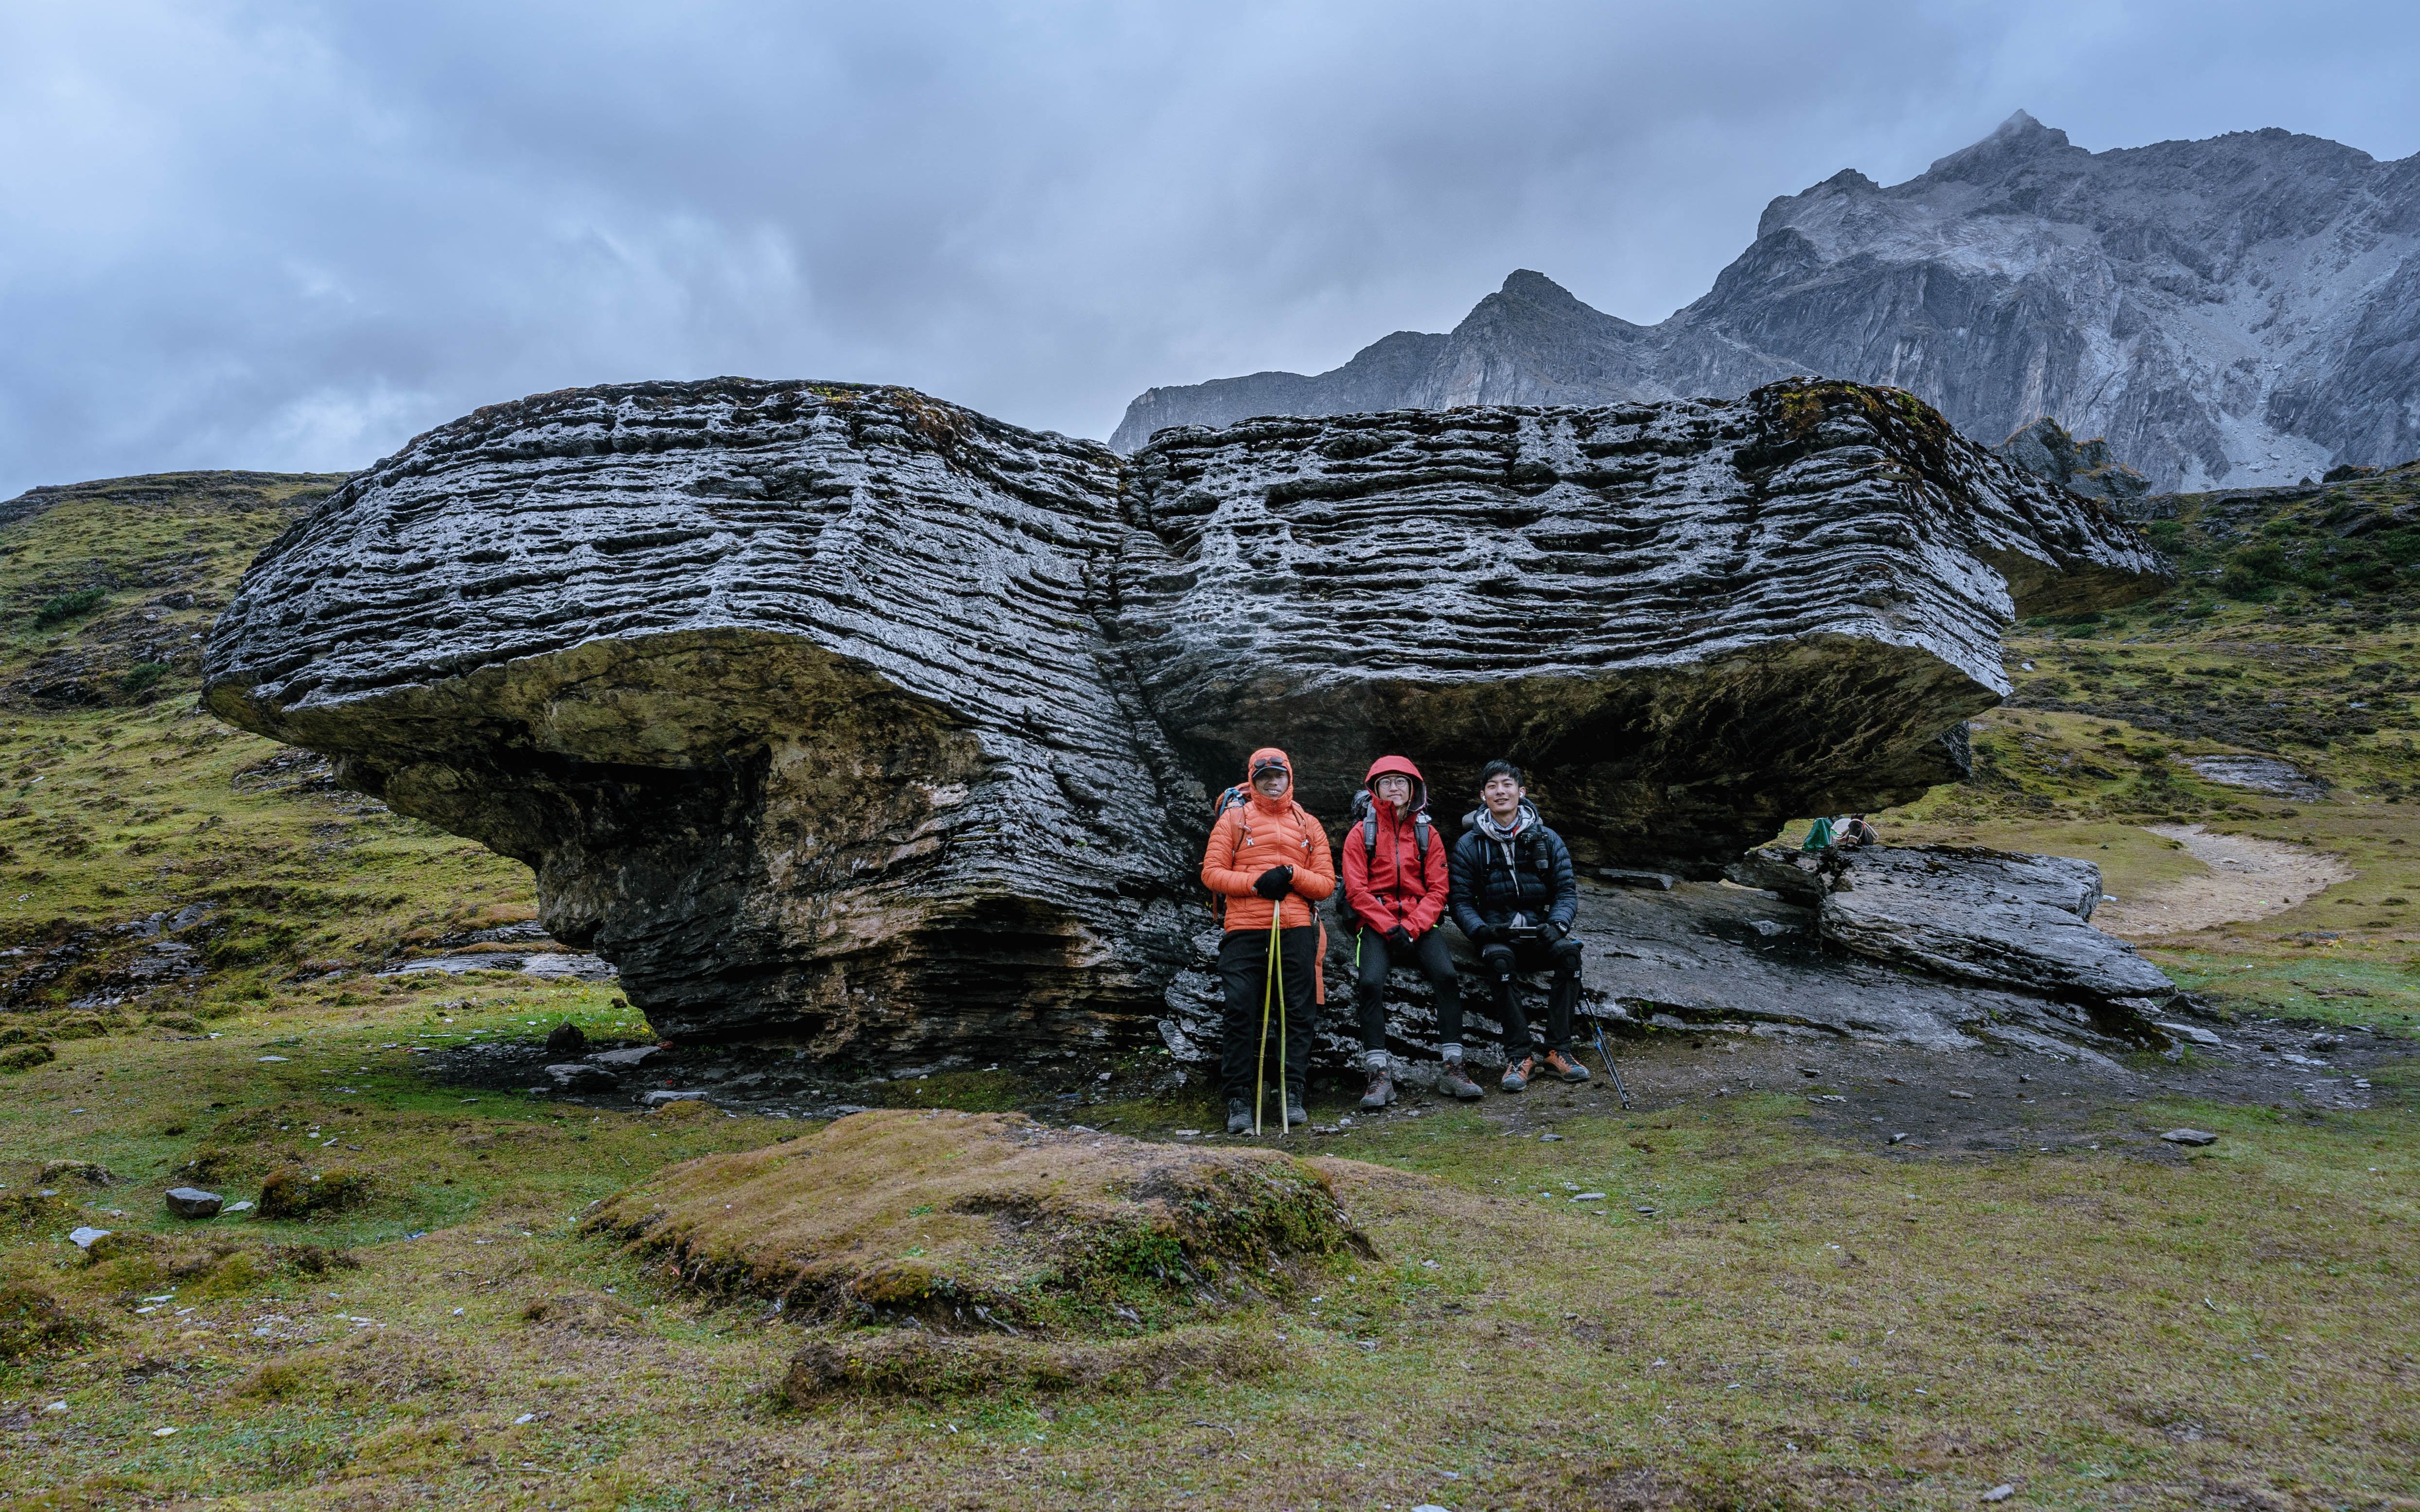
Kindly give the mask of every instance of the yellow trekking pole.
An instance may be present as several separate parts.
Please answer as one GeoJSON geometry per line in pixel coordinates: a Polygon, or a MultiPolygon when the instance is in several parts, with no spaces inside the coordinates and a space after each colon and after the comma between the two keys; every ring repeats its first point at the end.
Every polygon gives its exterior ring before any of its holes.
{"type": "MultiPolygon", "coordinates": [[[[1285,995],[1282,979],[1281,950],[1277,954],[1275,977],[1279,1012],[1279,1045],[1280,1108],[1280,1137],[1286,1137],[1290,1130],[1290,1108],[1285,1100],[1287,1072],[1286,1066],[1286,1041],[1287,1038],[1285,995]]],[[[1278,940],[1278,932],[1273,924],[1273,946],[1278,940]]]]}
{"type": "MultiPolygon", "coordinates": [[[[1280,967],[1280,942],[1279,932],[1282,906],[1273,903],[1269,955],[1264,969],[1264,1014],[1260,1031],[1255,1074],[1254,1119],[1253,1131],[1257,1138],[1262,1133],[1261,1112],[1265,1084],[1265,1070],[1270,998],[1272,988],[1277,985],[1280,967]]],[[[1283,1044],[1280,1041],[1280,1074],[1283,1075],[1283,1044]]],[[[1282,1010],[1280,1006],[1280,1031],[1282,1035],[1282,1010]]]]}

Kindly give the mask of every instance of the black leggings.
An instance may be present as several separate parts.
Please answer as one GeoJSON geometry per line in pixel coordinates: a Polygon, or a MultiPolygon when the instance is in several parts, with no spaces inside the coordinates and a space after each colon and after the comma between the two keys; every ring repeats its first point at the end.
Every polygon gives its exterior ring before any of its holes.
{"type": "MultiPolygon", "coordinates": [[[[1262,1031],[1264,996],[1266,1000],[1265,1073],[1274,1075],[1278,1070],[1279,1002],[1268,981],[1270,933],[1266,929],[1229,931],[1221,945],[1217,962],[1224,1000],[1221,1066],[1223,1096],[1229,1101],[1252,1101],[1255,1077],[1263,1069],[1262,1031]]],[[[1321,931],[1316,925],[1280,930],[1279,950],[1283,998],[1285,1089],[1299,1102],[1305,1085],[1316,1017],[1314,970],[1321,931]]]]}
{"type": "Polygon", "coordinates": [[[1440,931],[1433,929],[1419,936],[1408,951],[1390,947],[1385,936],[1364,927],[1357,933],[1357,992],[1359,1021],[1364,1051],[1383,1051],[1386,1047],[1385,989],[1390,968],[1416,966],[1427,980],[1435,994],[1440,1044],[1459,1044],[1463,1033],[1458,973],[1440,931]]]}
{"type": "Polygon", "coordinates": [[[1569,1047],[1580,986],[1582,949],[1578,940],[1567,937],[1551,946],[1533,938],[1512,944],[1490,944],[1480,951],[1483,974],[1491,980],[1496,1013],[1503,1026],[1506,1054],[1514,1058],[1531,1052],[1531,1033],[1520,1003],[1515,972],[1551,965],[1554,975],[1548,996],[1545,1050],[1559,1051],[1569,1047]]]}

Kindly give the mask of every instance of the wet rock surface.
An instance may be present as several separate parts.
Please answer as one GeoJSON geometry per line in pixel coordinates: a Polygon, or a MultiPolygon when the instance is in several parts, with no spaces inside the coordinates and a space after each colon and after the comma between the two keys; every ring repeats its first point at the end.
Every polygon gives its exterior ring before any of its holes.
{"type": "Polygon", "coordinates": [[[551,936],[614,963],[635,1005],[667,1034],[787,1034],[833,1056],[1087,1039],[1151,1009],[1173,966],[1171,929],[1191,859],[1165,819],[1202,801],[1153,750],[1154,733],[1105,674],[1114,651],[1092,609],[1119,549],[1115,459],[1103,447],[1026,433],[898,389],[719,380],[567,392],[496,407],[428,434],[345,487],[256,562],[212,639],[209,704],[232,722],[333,755],[340,780],[534,866],[551,936]]]}
{"type": "MultiPolygon", "coordinates": [[[[1233,781],[1246,748],[1273,740],[1295,750],[1305,800],[1333,823],[1371,754],[1416,748],[1441,791],[1470,786],[1484,758],[1513,754],[1580,858],[1701,878],[1791,812],[1893,802],[1963,770],[1962,718],[2002,696],[1996,633],[2011,613],[2118,602],[2158,587],[2164,570],[2120,521],[1991,458],[1903,394],[1840,384],[1781,384],[1731,403],[1411,412],[1171,434],[1129,462],[1094,444],[1024,432],[900,389],[722,380],[569,391],[491,408],[431,433],[344,486],[255,563],[209,641],[207,705],[231,723],[327,754],[335,779],[532,865],[557,962],[533,951],[520,969],[616,967],[631,1002],[667,1037],[779,1039],[831,1064],[1091,1057],[1157,1046],[1202,995],[1205,920],[1194,877],[1209,785],[1233,781]]],[[[517,936],[399,969],[479,969],[525,943],[517,936]]]]}
{"type": "Polygon", "coordinates": [[[2031,991],[2102,1005],[2134,1004],[2130,1018],[2175,995],[2174,983],[2125,943],[2088,926],[2088,907],[2100,898],[2098,868],[2062,858],[1921,847],[1859,850],[1819,908],[1824,938],[1874,959],[1915,966],[1942,977],[2031,991]]]}
{"type": "Polygon", "coordinates": [[[1816,912],[1816,931],[1826,944],[1950,982],[1966,982],[2081,1005],[2105,1030],[2140,1036],[2153,1012],[2176,995],[2175,984],[2125,943],[2087,923],[2102,898],[2100,869],[2085,860],[1950,846],[1894,847],[1871,846],[1832,852],[1821,865],[1811,854],[1767,846],[1748,853],[1729,869],[1729,879],[1744,887],[1761,887],[1816,912]]]}
{"type": "Polygon", "coordinates": [[[1134,508],[1153,541],[1129,550],[1118,619],[1150,706],[1197,771],[1236,773],[1252,748],[1277,737],[1297,759],[1304,801],[1320,815],[1340,813],[1372,758],[1414,749],[1438,792],[1474,792],[1479,767],[1497,755],[1520,761],[1581,862],[1637,862],[1704,878],[1794,814],[1890,805],[1965,773],[1964,719],[2006,696],[1997,636],[2011,613],[2131,599],[2162,584],[2165,572],[2130,527],[1973,447],[1905,395],[1839,384],[1782,383],[1732,402],[1408,411],[1164,431],[1134,456],[1134,508]]]}

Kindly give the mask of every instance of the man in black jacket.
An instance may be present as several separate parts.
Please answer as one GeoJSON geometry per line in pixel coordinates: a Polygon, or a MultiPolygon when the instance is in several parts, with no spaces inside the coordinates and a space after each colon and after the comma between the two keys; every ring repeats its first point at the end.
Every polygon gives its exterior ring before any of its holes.
{"type": "Polygon", "coordinates": [[[1450,860],[1450,905],[1457,926],[1478,949],[1483,970],[1492,982],[1496,1013],[1503,1027],[1508,1065],[1499,1085],[1506,1091],[1521,1091],[1540,1067],[1515,986],[1515,972],[1551,966],[1554,973],[1549,997],[1543,1068],[1572,1083],[1587,1082],[1590,1073],[1568,1054],[1580,985],[1581,946],[1570,933],[1577,904],[1577,888],[1568,848],[1527,800],[1520,768],[1498,759],[1482,769],[1482,809],[1469,815],[1450,860]]]}

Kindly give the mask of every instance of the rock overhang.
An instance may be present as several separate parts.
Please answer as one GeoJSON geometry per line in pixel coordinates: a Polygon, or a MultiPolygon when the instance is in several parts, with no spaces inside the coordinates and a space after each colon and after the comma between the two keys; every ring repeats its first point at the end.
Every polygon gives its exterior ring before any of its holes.
{"type": "Polygon", "coordinates": [[[900,1050],[924,1057],[1144,1040],[1202,921],[1192,879],[1207,785],[1228,783],[1256,744],[1293,748],[1314,810],[1334,822],[1371,756],[1407,749],[1452,794],[1494,754],[1524,760],[1583,856],[1714,869],[1802,807],[1883,806],[1963,772],[1962,719],[2002,696],[1996,633],[2016,606],[2065,592],[2108,601],[2157,585],[2161,568],[2125,526],[1994,462],[1902,395],[1837,384],[1783,385],[1731,403],[1423,411],[1166,433],[1128,461],[1091,443],[1025,432],[901,389],[721,379],[540,394],[440,427],[347,485],[260,556],[209,640],[207,704],[229,722],[334,755],[343,781],[534,865],[554,936],[615,959],[635,1002],[671,1034],[786,1034],[831,1057],[900,1050]]]}
{"type": "Polygon", "coordinates": [[[1773,386],[1739,401],[1407,411],[1163,430],[1134,455],[1133,516],[1152,538],[1137,549],[1118,616],[1152,709],[1205,780],[1231,780],[1248,750],[1268,739],[1306,754],[1305,797],[1316,812],[1340,810],[1370,760],[1390,748],[1429,752],[1435,791],[1467,792],[1485,759],[1507,755],[1526,765],[1585,859],[1645,861],[1706,876],[1792,815],[1829,806],[1883,807],[1964,774],[1962,721],[2007,695],[1997,635],[2014,613],[2055,601],[2119,602],[2163,585],[2166,570],[2129,526],[1981,453],[1908,395],[1846,384],[1804,382],[1773,386]]]}

